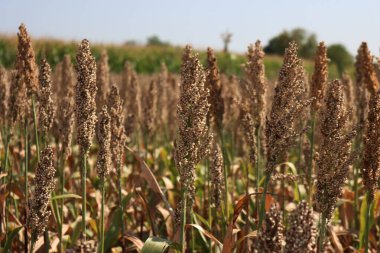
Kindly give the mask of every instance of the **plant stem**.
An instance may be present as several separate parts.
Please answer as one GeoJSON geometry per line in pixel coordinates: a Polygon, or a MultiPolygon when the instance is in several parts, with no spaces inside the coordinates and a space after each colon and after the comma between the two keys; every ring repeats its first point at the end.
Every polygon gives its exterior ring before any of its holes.
{"type": "Polygon", "coordinates": [[[117,179],[118,193],[118,197],[119,207],[122,211],[122,234],[123,238],[122,243],[123,250],[124,250],[125,244],[124,239],[125,234],[126,236],[125,226],[124,211],[124,207],[122,203],[122,195],[121,178],[121,165],[122,163],[120,159],[118,162],[117,179]]]}
{"type": "Polygon", "coordinates": [[[102,196],[101,203],[101,226],[100,230],[101,242],[101,247],[100,252],[103,253],[104,253],[104,219],[104,215],[105,193],[105,181],[103,176],[101,179],[101,192],[102,196]]]}
{"type": "Polygon", "coordinates": [[[366,195],[367,205],[366,215],[365,228],[364,239],[365,253],[368,253],[369,251],[369,242],[368,237],[369,239],[370,222],[370,218],[371,202],[372,202],[368,191],[366,195]]]}
{"type": "Polygon", "coordinates": [[[28,141],[29,135],[28,137],[28,132],[27,125],[28,127],[27,120],[26,118],[25,120],[24,133],[25,141],[24,139],[25,145],[25,165],[24,172],[25,182],[24,189],[25,193],[26,209],[28,205],[28,165],[29,161],[28,152],[28,145],[29,145],[28,141]]]}
{"type": "Polygon", "coordinates": [[[260,124],[256,129],[256,134],[257,152],[256,170],[256,213],[258,216],[259,210],[259,196],[258,194],[259,190],[260,174],[259,176],[260,166],[260,157],[261,153],[260,146],[261,145],[260,140],[260,133],[261,129],[260,124]]]}
{"type": "Polygon", "coordinates": [[[315,113],[312,113],[311,121],[311,125],[310,144],[310,158],[309,162],[307,179],[308,189],[309,190],[308,195],[308,202],[311,206],[312,202],[312,181],[313,165],[314,147],[314,139],[315,125],[316,125],[315,121],[316,117],[315,118],[315,113]]]}
{"type": "Polygon", "coordinates": [[[327,221],[325,213],[322,213],[321,221],[320,225],[318,241],[318,253],[323,253],[324,251],[324,246],[326,230],[326,223],[327,221]]]}
{"type": "Polygon", "coordinates": [[[182,198],[183,202],[182,209],[181,226],[180,231],[180,244],[182,249],[181,252],[184,253],[185,253],[186,249],[185,240],[185,230],[186,220],[187,198],[187,192],[186,188],[183,192],[182,198]]]}
{"type": "Polygon", "coordinates": [[[265,210],[266,202],[266,198],[267,190],[269,183],[270,179],[270,175],[265,175],[265,178],[263,190],[262,197],[260,205],[259,223],[258,228],[257,228],[259,232],[261,229],[262,223],[264,218],[266,209],[265,210]]]}
{"type": "Polygon", "coordinates": [[[82,193],[82,242],[85,243],[86,239],[86,171],[87,155],[85,152],[82,156],[82,166],[81,175],[82,193]]]}
{"type": "MultiPolygon", "coordinates": [[[[64,199],[62,198],[60,202],[61,202],[60,215],[61,220],[59,228],[59,236],[60,242],[59,249],[60,253],[63,253],[64,251],[63,238],[63,226],[64,216],[63,212],[64,206],[64,199]]],[[[65,180],[64,175],[64,171],[65,163],[64,154],[62,154],[59,165],[61,169],[60,178],[60,193],[63,194],[64,194],[64,184],[65,180]]]]}
{"type": "Polygon", "coordinates": [[[33,253],[34,251],[35,244],[35,240],[32,239],[34,238],[32,238],[30,250],[30,253],[33,253]]]}
{"type": "Polygon", "coordinates": [[[227,163],[227,153],[225,147],[223,132],[222,129],[220,132],[221,144],[223,160],[224,183],[225,189],[224,187],[225,199],[225,215],[226,220],[229,220],[229,213],[228,196],[228,174],[227,170],[228,166],[226,163],[227,163]]]}
{"type": "MultiPolygon", "coordinates": [[[[4,168],[4,172],[7,172],[7,170],[9,175],[8,178],[8,194],[6,198],[6,208],[8,208],[9,202],[9,198],[11,190],[12,176],[12,170],[10,167],[8,172],[8,163],[9,149],[10,135],[5,131],[6,138],[5,149],[5,153],[4,168]]],[[[8,231],[8,212],[6,212],[6,231],[8,231]]],[[[15,205],[15,209],[16,211],[16,207],[15,205]]],[[[4,234],[7,235],[7,233],[4,234]]]]}
{"type": "Polygon", "coordinates": [[[49,236],[47,228],[46,228],[44,232],[44,244],[45,252],[49,252],[50,247],[50,243],[49,236]]]}
{"type": "Polygon", "coordinates": [[[38,132],[37,127],[36,111],[35,104],[35,99],[33,95],[32,99],[33,115],[34,125],[35,135],[36,143],[37,155],[38,161],[40,161],[39,144],[38,132]]]}

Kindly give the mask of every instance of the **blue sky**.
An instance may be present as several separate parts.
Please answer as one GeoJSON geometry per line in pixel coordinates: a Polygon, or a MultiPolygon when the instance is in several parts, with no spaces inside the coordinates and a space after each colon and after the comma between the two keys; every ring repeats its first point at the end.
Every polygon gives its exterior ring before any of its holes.
{"type": "Polygon", "coordinates": [[[154,34],[158,35],[161,39],[177,45],[191,44],[197,48],[204,48],[210,46],[219,49],[223,48],[220,34],[227,30],[233,33],[232,41],[230,47],[232,51],[241,52],[246,50],[248,44],[260,39],[265,44],[270,38],[284,30],[298,27],[302,27],[317,34],[318,40],[324,40],[327,44],[338,43],[344,43],[351,53],[355,53],[361,41],[367,41],[373,54],[379,55],[380,39],[380,22],[378,18],[380,7],[379,0],[230,0],[150,0],[111,0],[107,1],[93,0],[0,0],[0,33],[16,34],[19,23],[23,22],[27,25],[30,35],[38,37],[48,37],[79,40],[85,38],[95,42],[105,42],[120,43],[130,40],[145,42],[146,38],[154,34]]]}

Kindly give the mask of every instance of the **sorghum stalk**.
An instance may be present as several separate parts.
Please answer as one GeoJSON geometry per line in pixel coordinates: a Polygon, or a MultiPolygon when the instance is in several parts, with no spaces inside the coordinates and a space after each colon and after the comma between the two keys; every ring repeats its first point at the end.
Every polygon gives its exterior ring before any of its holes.
{"type": "Polygon", "coordinates": [[[91,53],[88,39],[84,39],[81,43],[76,57],[77,61],[77,65],[76,67],[78,74],[78,78],[76,88],[76,108],[77,134],[77,141],[80,147],[80,153],[82,160],[81,174],[82,196],[82,239],[84,244],[86,240],[86,172],[88,153],[95,133],[96,115],[96,109],[95,98],[97,89],[96,82],[96,65],[95,60],[91,53]]]}
{"type": "MultiPolygon", "coordinates": [[[[185,195],[179,210],[181,215],[185,212],[184,208],[187,208],[185,220],[190,220],[192,209],[194,204],[195,192],[195,167],[206,154],[208,156],[210,139],[209,134],[208,127],[206,123],[209,106],[207,99],[208,95],[208,90],[205,86],[205,74],[199,61],[196,57],[191,55],[191,46],[186,46],[182,59],[181,74],[180,100],[178,104],[177,115],[179,123],[178,132],[175,144],[174,159],[180,175],[180,181],[182,190],[185,195]],[[186,207],[182,206],[186,202],[186,207]]],[[[187,222],[182,219],[180,223],[187,222]]],[[[180,232],[184,235],[184,230],[180,232]]]]}
{"type": "Polygon", "coordinates": [[[317,176],[316,191],[314,196],[316,201],[315,206],[315,210],[321,213],[321,225],[319,233],[319,244],[318,252],[323,252],[326,228],[326,224],[330,219],[334,209],[338,198],[341,194],[342,187],[347,177],[349,166],[354,158],[351,152],[352,139],[356,134],[356,130],[349,130],[348,120],[349,115],[345,107],[343,96],[343,91],[342,86],[339,80],[335,80],[329,84],[325,100],[325,107],[321,119],[321,125],[320,129],[322,137],[322,141],[320,151],[317,159],[317,176]]]}
{"type": "Polygon", "coordinates": [[[313,162],[315,143],[315,130],[317,117],[316,116],[317,111],[319,110],[323,101],[324,94],[327,83],[328,77],[328,66],[327,49],[324,42],[320,42],[317,49],[314,66],[314,71],[312,76],[311,87],[311,97],[314,99],[311,106],[310,137],[310,158],[308,166],[307,183],[309,192],[308,195],[308,201],[310,205],[312,201],[312,187],[313,162]]]}
{"type": "Polygon", "coordinates": [[[100,252],[104,253],[104,205],[105,183],[105,177],[109,175],[111,164],[111,151],[110,147],[111,143],[111,120],[109,115],[108,110],[106,105],[104,105],[100,114],[98,124],[97,138],[99,143],[99,149],[97,161],[97,172],[99,176],[100,180],[100,184],[102,197],[101,204],[100,234],[100,252]]]}
{"type": "MultiPolygon", "coordinates": [[[[111,118],[111,144],[112,160],[114,161],[114,165],[116,169],[117,175],[118,200],[118,204],[123,213],[122,218],[122,231],[124,237],[125,231],[124,206],[122,204],[122,195],[121,176],[122,158],[123,152],[125,145],[126,139],[124,125],[124,115],[123,102],[121,99],[117,86],[113,85],[108,96],[108,106],[109,114],[111,118]]],[[[123,241],[123,248],[124,246],[124,239],[123,241]]]]}
{"type": "Polygon", "coordinates": [[[368,252],[368,235],[370,227],[369,228],[370,219],[369,221],[370,206],[373,201],[374,197],[374,193],[378,186],[378,182],[380,174],[380,136],[379,132],[380,122],[380,95],[375,86],[372,91],[371,96],[369,103],[369,108],[366,125],[364,141],[364,149],[363,160],[362,173],[363,181],[365,188],[367,192],[367,216],[365,229],[365,236],[364,240],[365,246],[365,252],[368,252]]]}

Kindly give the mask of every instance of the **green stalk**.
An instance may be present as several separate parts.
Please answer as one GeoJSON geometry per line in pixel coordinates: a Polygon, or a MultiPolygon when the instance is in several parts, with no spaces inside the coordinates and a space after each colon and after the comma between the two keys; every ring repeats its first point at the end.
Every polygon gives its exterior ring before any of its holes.
{"type": "Polygon", "coordinates": [[[81,181],[82,187],[82,236],[83,244],[86,240],[86,171],[87,155],[85,152],[82,157],[81,181]]]}
{"type": "Polygon", "coordinates": [[[265,175],[264,187],[263,188],[262,198],[260,204],[260,209],[259,220],[258,231],[262,230],[261,229],[262,224],[265,214],[265,208],[266,198],[267,190],[269,183],[270,179],[270,175],[265,175]]]}
{"type": "Polygon", "coordinates": [[[49,252],[50,248],[50,241],[48,232],[47,227],[44,232],[44,244],[45,252],[49,252]]]}
{"type": "Polygon", "coordinates": [[[35,135],[36,143],[37,155],[38,161],[40,161],[39,144],[38,132],[37,127],[36,108],[35,110],[35,100],[34,95],[32,99],[33,115],[34,125],[35,135]]]}
{"type": "MultiPolygon", "coordinates": [[[[122,204],[122,195],[121,178],[121,164],[122,164],[120,160],[118,162],[117,179],[118,193],[118,197],[119,207],[122,211],[122,231],[123,239],[126,234],[124,214],[124,207],[122,204]]],[[[122,241],[123,248],[123,250],[125,246],[124,243],[124,238],[122,241]]]]}
{"type": "Polygon", "coordinates": [[[228,167],[226,163],[227,163],[227,154],[224,141],[223,130],[221,130],[220,133],[221,141],[221,145],[223,160],[224,183],[225,189],[224,187],[225,199],[225,215],[226,220],[229,220],[229,214],[228,195],[228,174],[227,169],[228,167]]]}
{"type": "MultiPolygon", "coordinates": [[[[64,251],[63,238],[63,226],[64,216],[63,212],[64,206],[64,199],[62,198],[60,202],[61,202],[60,215],[61,221],[59,225],[59,238],[60,242],[59,249],[60,253],[63,253],[64,251]]],[[[64,155],[62,155],[60,161],[61,161],[59,165],[61,169],[60,178],[60,193],[63,194],[64,194],[64,184],[65,180],[64,175],[64,170],[65,162],[64,155]]]]}
{"type": "MultiPolygon", "coordinates": [[[[26,117],[24,124],[24,143],[25,147],[24,148],[25,152],[24,165],[24,176],[25,180],[24,185],[25,196],[26,224],[27,222],[29,213],[28,206],[29,201],[28,194],[28,165],[29,161],[28,152],[28,145],[29,147],[28,138],[29,138],[28,134],[28,130],[27,126],[28,126],[27,122],[27,118],[26,117]]],[[[28,226],[29,225],[25,224],[25,240],[24,244],[25,250],[26,252],[28,248],[28,239],[29,241],[27,230],[28,226]]],[[[33,245],[33,240],[32,243],[33,245]]]]}
{"type": "Polygon", "coordinates": [[[319,230],[318,245],[318,253],[323,253],[324,251],[324,246],[326,230],[327,221],[325,213],[322,213],[321,221],[319,230]]]}
{"type": "Polygon", "coordinates": [[[312,202],[312,176],[313,170],[312,172],[313,165],[314,147],[314,135],[316,122],[315,121],[315,113],[312,113],[311,122],[311,126],[310,145],[310,157],[308,169],[307,182],[309,191],[308,196],[308,202],[311,206],[312,202]]]}
{"type": "Polygon", "coordinates": [[[187,191],[186,188],[183,192],[182,198],[183,202],[182,211],[181,223],[180,232],[180,244],[182,249],[181,252],[184,253],[186,252],[185,237],[185,231],[186,219],[187,199],[187,191]]]}
{"type": "MultiPolygon", "coordinates": [[[[33,253],[34,251],[35,244],[35,240],[36,239],[32,238],[30,250],[30,253],[33,253]]],[[[26,251],[27,253],[27,250],[26,251]]]]}
{"type": "Polygon", "coordinates": [[[104,215],[105,193],[105,181],[103,176],[101,179],[101,192],[102,196],[101,203],[101,225],[100,229],[101,243],[101,247],[100,252],[103,253],[104,253],[104,234],[104,215]]]}
{"type": "Polygon", "coordinates": [[[368,237],[369,239],[370,221],[370,217],[371,203],[372,201],[369,193],[368,191],[366,195],[367,201],[366,219],[365,224],[364,241],[365,249],[365,253],[368,253],[369,251],[369,242],[368,237]]]}
{"type": "Polygon", "coordinates": [[[260,174],[259,176],[260,157],[261,153],[260,146],[261,145],[260,140],[260,131],[261,129],[260,124],[256,129],[256,136],[257,150],[257,154],[256,171],[256,208],[256,212],[258,215],[259,211],[259,196],[258,194],[259,190],[260,174]]]}
{"type": "Polygon", "coordinates": [[[26,206],[28,206],[28,165],[29,161],[28,152],[28,144],[29,146],[28,140],[29,136],[28,138],[27,120],[26,118],[25,121],[24,131],[25,141],[25,148],[25,166],[24,171],[25,183],[24,188],[25,194],[26,206]]]}
{"type": "MultiPolygon", "coordinates": [[[[10,136],[7,132],[8,131],[4,131],[6,136],[5,151],[4,170],[5,172],[9,171],[8,172],[9,176],[8,177],[8,187],[9,193],[6,198],[6,208],[8,208],[9,202],[8,196],[10,196],[11,187],[12,175],[12,170],[10,167],[8,171],[8,164],[9,148],[10,136]]],[[[6,231],[8,231],[8,212],[6,212],[6,231]]],[[[15,205],[15,209],[16,211],[16,207],[15,205]]],[[[6,232],[5,235],[7,234],[6,232]]]]}

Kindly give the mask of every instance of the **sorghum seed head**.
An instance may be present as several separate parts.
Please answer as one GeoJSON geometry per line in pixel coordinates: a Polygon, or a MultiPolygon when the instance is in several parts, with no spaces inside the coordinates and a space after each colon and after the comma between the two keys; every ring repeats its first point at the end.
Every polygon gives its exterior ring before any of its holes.
{"type": "Polygon", "coordinates": [[[53,104],[51,88],[52,88],[51,74],[51,70],[50,66],[46,60],[47,59],[42,59],[41,61],[39,75],[39,81],[38,100],[39,104],[38,117],[38,121],[39,125],[38,130],[45,135],[46,135],[52,126],[54,117],[55,110],[53,104]]]}
{"type": "Polygon", "coordinates": [[[108,107],[109,113],[111,120],[111,145],[112,159],[115,163],[119,163],[121,158],[126,139],[125,135],[124,124],[124,116],[123,103],[120,97],[118,88],[115,84],[111,88],[110,93],[108,97],[108,107]]]}
{"type": "Polygon", "coordinates": [[[364,141],[364,151],[362,172],[363,182],[366,188],[369,193],[370,200],[373,200],[375,191],[378,187],[378,181],[380,174],[380,134],[379,130],[380,122],[380,96],[379,92],[377,92],[372,94],[369,103],[369,108],[366,127],[364,141]]]}
{"type": "Polygon", "coordinates": [[[312,104],[311,109],[313,113],[317,111],[321,106],[322,101],[323,103],[324,92],[328,79],[328,66],[327,49],[324,42],[320,42],[317,49],[314,66],[314,71],[312,76],[311,87],[311,95],[314,99],[312,104]]]}
{"type": "Polygon", "coordinates": [[[284,62],[279,75],[279,79],[275,89],[275,93],[272,106],[271,111],[267,120],[265,129],[267,149],[267,158],[268,156],[265,174],[270,175],[279,161],[284,157],[289,149],[302,131],[299,126],[299,122],[311,101],[304,98],[305,88],[304,70],[301,61],[297,55],[297,46],[295,42],[291,42],[285,52],[284,62]]]}
{"type": "Polygon", "coordinates": [[[98,118],[98,126],[97,137],[99,145],[99,149],[97,161],[97,172],[100,178],[103,179],[109,174],[111,166],[111,119],[108,113],[107,105],[104,105],[100,114],[98,118]]]}
{"type": "Polygon", "coordinates": [[[52,212],[48,210],[50,196],[55,187],[55,179],[54,179],[56,170],[53,165],[54,164],[53,157],[53,152],[52,148],[48,146],[43,150],[41,152],[41,160],[38,164],[36,170],[34,182],[35,187],[34,192],[31,199],[29,203],[30,207],[30,214],[28,218],[28,228],[30,228],[33,240],[37,240],[39,236],[41,236],[45,230],[49,218],[52,212]]]}
{"type": "Polygon", "coordinates": [[[177,137],[175,143],[175,158],[176,166],[179,171],[182,189],[186,189],[188,193],[187,207],[189,211],[193,206],[195,194],[195,187],[194,183],[195,177],[195,166],[208,152],[210,138],[209,137],[207,123],[207,114],[210,106],[207,99],[208,95],[208,90],[205,86],[205,74],[199,61],[196,57],[192,55],[190,46],[186,46],[182,59],[181,72],[181,76],[180,97],[177,110],[178,124],[178,128],[177,137]]]}
{"type": "Polygon", "coordinates": [[[273,204],[270,209],[266,214],[264,222],[264,226],[258,235],[256,240],[254,252],[257,253],[278,253],[282,252],[282,243],[284,239],[283,232],[284,228],[282,222],[282,215],[275,204],[273,204]]]}
{"type": "Polygon", "coordinates": [[[80,146],[82,155],[88,153],[90,147],[95,133],[96,115],[96,109],[95,98],[97,89],[96,84],[96,65],[95,60],[91,53],[90,48],[89,41],[85,39],[81,43],[76,57],[77,61],[76,70],[77,68],[78,78],[76,88],[76,109],[77,137],[77,141],[80,146]]]}
{"type": "Polygon", "coordinates": [[[206,87],[209,89],[210,94],[209,98],[210,110],[208,116],[214,127],[219,134],[222,128],[224,109],[224,102],[222,96],[222,88],[216,58],[212,49],[208,47],[207,52],[206,87]]]}
{"type": "Polygon", "coordinates": [[[325,108],[321,116],[321,124],[320,129],[322,141],[319,153],[317,157],[317,178],[315,198],[316,201],[315,206],[316,211],[323,213],[328,220],[330,218],[336,203],[341,194],[341,191],[347,177],[349,166],[352,162],[353,158],[351,151],[352,138],[356,135],[356,131],[351,131],[348,129],[349,125],[349,114],[344,106],[343,89],[342,85],[339,80],[334,80],[329,84],[325,100],[325,108]]]}
{"type": "Polygon", "coordinates": [[[291,213],[288,221],[289,225],[286,231],[285,245],[284,249],[284,253],[315,253],[317,248],[316,247],[316,228],[314,222],[313,212],[306,202],[302,201],[302,202],[298,204],[296,209],[291,213]]]}

